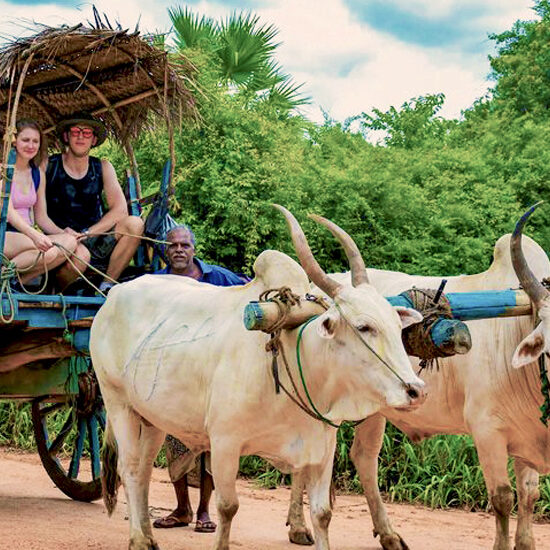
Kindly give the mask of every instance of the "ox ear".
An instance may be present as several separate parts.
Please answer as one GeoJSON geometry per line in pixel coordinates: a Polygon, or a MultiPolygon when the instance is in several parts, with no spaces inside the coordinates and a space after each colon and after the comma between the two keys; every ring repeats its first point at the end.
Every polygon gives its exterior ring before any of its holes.
{"type": "Polygon", "coordinates": [[[318,324],[317,329],[319,336],[326,339],[332,339],[334,336],[336,328],[339,318],[337,315],[327,312],[321,316],[320,319],[321,322],[318,324]]]}
{"type": "Polygon", "coordinates": [[[423,319],[423,315],[415,309],[398,306],[394,306],[394,308],[397,312],[401,320],[402,326],[402,330],[413,324],[420,323],[423,319]]]}
{"type": "Polygon", "coordinates": [[[542,327],[542,322],[517,346],[512,359],[512,366],[515,368],[521,368],[538,359],[545,349],[545,339],[542,327]]]}

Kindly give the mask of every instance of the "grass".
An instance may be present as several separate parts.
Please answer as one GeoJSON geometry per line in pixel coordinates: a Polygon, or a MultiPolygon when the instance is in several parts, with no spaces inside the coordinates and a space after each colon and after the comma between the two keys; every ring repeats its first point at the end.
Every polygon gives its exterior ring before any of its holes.
{"type": "MultiPolygon", "coordinates": [[[[453,507],[470,510],[487,510],[489,505],[482,473],[480,469],[474,444],[470,436],[437,436],[416,445],[395,427],[389,425],[385,433],[379,461],[379,487],[389,501],[396,502],[418,503],[435,508],[446,508],[453,507]]],[[[30,404],[12,401],[0,402],[0,445],[10,446],[29,451],[36,450],[32,428],[30,404]]],[[[346,427],[339,430],[334,468],[334,478],[339,489],[348,492],[362,492],[358,475],[348,454],[353,438],[353,428],[346,427]]],[[[245,477],[256,479],[261,486],[269,488],[290,483],[290,476],[281,473],[263,459],[254,456],[241,457],[240,474],[245,477]]],[[[535,511],[538,519],[550,519],[550,476],[540,478],[540,496],[535,511]]],[[[157,466],[166,467],[166,458],[162,450],[156,461],[157,466]]],[[[509,466],[510,479],[515,483],[511,460],[509,466]]]]}

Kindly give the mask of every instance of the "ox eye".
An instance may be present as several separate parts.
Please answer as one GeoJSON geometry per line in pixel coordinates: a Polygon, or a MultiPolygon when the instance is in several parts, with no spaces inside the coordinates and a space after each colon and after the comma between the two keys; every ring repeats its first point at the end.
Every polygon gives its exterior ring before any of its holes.
{"type": "Polygon", "coordinates": [[[375,332],[374,328],[370,325],[366,324],[361,325],[357,326],[358,331],[362,333],[366,334],[370,333],[371,334],[375,332]]]}

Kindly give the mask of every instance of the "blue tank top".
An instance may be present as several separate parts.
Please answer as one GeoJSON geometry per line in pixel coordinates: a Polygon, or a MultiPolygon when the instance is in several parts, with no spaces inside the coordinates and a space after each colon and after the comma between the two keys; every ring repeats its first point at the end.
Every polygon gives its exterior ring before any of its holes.
{"type": "Polygon", "coordinates": [[[103,184],[101,160],[95,157],[89,157],[88,173],[81,179],[75,179],[66,173],[63,165],[61,153],[49,157],[46,175],[46,200],[49,217],[62,229],[69,227],[79,232],[91,226],[101,219],[103,215],[103,208],[101,195],[103,190],[103,184]]]}

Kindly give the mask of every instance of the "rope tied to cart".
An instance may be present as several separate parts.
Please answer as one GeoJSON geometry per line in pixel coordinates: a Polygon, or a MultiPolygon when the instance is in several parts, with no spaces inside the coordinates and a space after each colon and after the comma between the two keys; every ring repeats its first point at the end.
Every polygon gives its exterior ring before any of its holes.
{"type": "MultiPolygon", "coordinates": [[[[3,306],[0,311],[0,320],[4,323],[10,323],[14,320],[15,314],[15,306],[13,295],[12,281],[17,280],[21,291],[30,295],[37,295],[42,293],[46,288],[48,284],[49,271],[46,268],[46,262],[43,251],[39,251],[38,255],[31,264],[22,268],[18,268],[15,263],[2,254],[2,264],[0,278],[0,305],[4,295],[8,298],[8,312],[5,316],[3,306]],[[41,258],[44,260],[44,267],[42,281],[38,289],[32,290],[21,281],[21,275],[29,271],[35,267],[41,258]]],[[[89,263],[78,257],[78,262],[86,266],[85,270],[80,269],[73,259],[77,254],[58,243],[53,243],[63,254],[66,260],[82,279],[87,283],[100,295],[106,298],[106,294],[102,291],[84,274],[89,269],[108,280],[114,284],[119,282],[89,263]]],[[[88,236],[100,236],[117,235],[133,237],[159,244],[169,245],[171,243],[167,241],[144,236],[136,235],[119,231],[111,231],[107,232],[97,232],[89,233],[88,236]]]]}
{"type": "Polygon", "coordinates": [[[18,268],[16,264],[8,258],[2,253],[1,259],[0,280],[0,320],[4,323],[8,324],[14,321],[15,315],[15,305],[12,293],[13,292],[12,281],[16,279],[21,289],[27,294],[34,295],[41,293],[46,287],[48,280],[48,272],[46,269],[46,262],[43,251],[39,251],[33,263],[23,268],[18,268]],[[21,275],[33,269],[42,257],[44,264],[44,280],[39,289],[32,291],[26,287],[21,280],[21,275]],[[4,295],[7,295],[8,305],[8,313],[4,316],[3,299],[4,295]]]}

